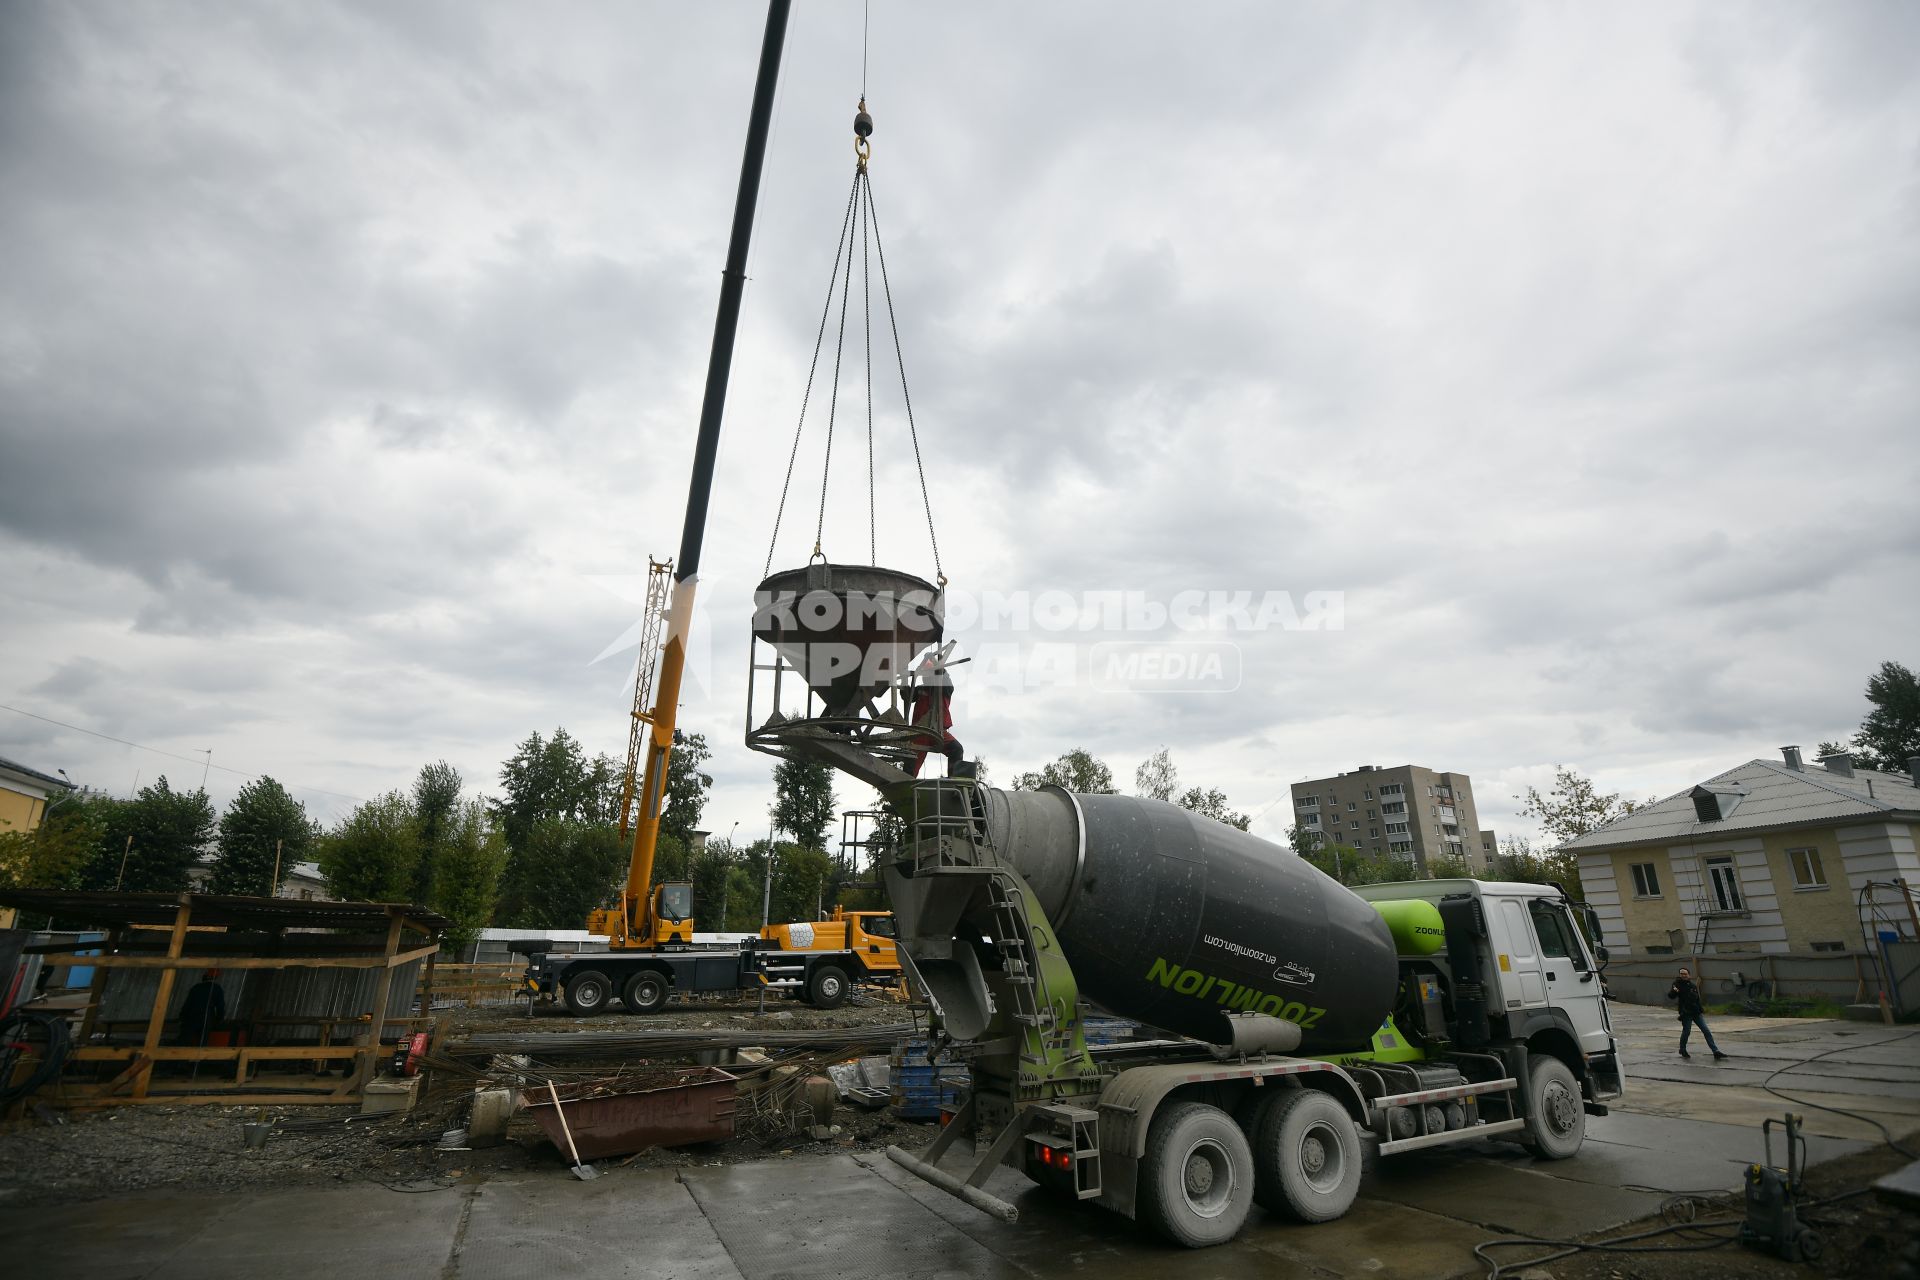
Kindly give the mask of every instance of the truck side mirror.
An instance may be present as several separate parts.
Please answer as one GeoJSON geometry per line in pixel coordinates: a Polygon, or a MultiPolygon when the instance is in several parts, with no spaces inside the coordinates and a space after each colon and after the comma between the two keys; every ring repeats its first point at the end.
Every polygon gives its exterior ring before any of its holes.
{"type": "Polygon", "coordinates": [[[1605,946],[1597,944],[1594,949],[1595,960],[1598,967],[1604,971],[1609,960],[1609,951],[1605,946]]]}

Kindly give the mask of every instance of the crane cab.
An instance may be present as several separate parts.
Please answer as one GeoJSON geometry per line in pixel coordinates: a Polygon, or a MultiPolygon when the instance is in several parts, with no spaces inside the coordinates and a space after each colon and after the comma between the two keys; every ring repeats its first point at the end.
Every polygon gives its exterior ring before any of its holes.
{"type": "Polygon", "coordinates": [[[587,923],[588,932],[607,935],[613,948],[655,948],[678,944],[691,946],[693,939],[692,886],[683,882],[664,882],[654,887],[646,906],[629,929],[624,903],[590,912],[587,923]]]}

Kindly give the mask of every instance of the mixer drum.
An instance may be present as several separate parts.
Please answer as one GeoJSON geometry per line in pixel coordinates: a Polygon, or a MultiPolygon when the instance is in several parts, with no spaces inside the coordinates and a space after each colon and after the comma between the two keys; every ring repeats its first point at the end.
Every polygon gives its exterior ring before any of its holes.
{"type": "Polygon", "coordinates": [[[1220,1044],[1229,1035],[1223,1013],[1250,1010],[1300,1024],[1302,1054],[1328,1054],[1366,1048],[1393,1003],[1399,974],[1392,935],[1379,912],[1288,849],[1168,803],[1113,795],[1075,795],[1052,787],[1038,792],[985,792],[994,845],[1034,888],[1055,927],[1084,994],[1113,1011],[1171,1031],[1220,1044]]]}

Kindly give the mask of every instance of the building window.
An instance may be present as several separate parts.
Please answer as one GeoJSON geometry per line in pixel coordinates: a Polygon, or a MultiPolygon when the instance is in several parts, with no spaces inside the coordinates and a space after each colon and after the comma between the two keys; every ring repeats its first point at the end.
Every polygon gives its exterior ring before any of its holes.
{"type": "Polygon", "coordinates": [[[1353,802],[1348,802],[1346,808],[1349,813],[1356,811],[1356,804],[1353,802]]]}
{"type": "Polygon", "coordinates": [[[1369,821],[1373,820],[1377,817],[1375,810],[1370,806],[1365,813],[1369,821]]]}
{"type": "Polygon", "coordinates": [[[1389,850],[1394,853],[1411,853],[1413,847],[1410,841],[1393,841],[1389,843],[1389,850]]]}
{"type": "Polygon", "coordinates": [[[1386,824],[1386,829],[1389,836],[1398,835],[1408,835],[1408,824],[1404,822],[1390,822],[1386,824]]]}
{"type": "Polygon", "coordinates": [[[1303,816],[1301,820],[1302,825],[1311,828],[1317,828],[1320,824],[1320,817],[1316,814],[1309,814],[1303,816]]]}
{"type": "Polygon", "coordinates": [[[1630,870],[1634,884],[1634,894],[1636,898],[1657,898],[1661,896],[1661,888],[1655,864],[1649,863],[1631,864],[1630,870]]]}
{"type": "Polygon", "coordinates": [[[1404,789],[1402,784],[1385,784],[1380,789],[1380,795],[1383,799],[1389,796],[1397,796],[1402,795],[1404,789]]]}
{"type": "Polygon", "coordinates": [[[1369,837],[1376,840],[1379,838],[1380,832],[1378,827],[1373,827],[1369,829],[1369,837]]]}
{"type": "Polygon", "coordinates": [[[1817,941],[1810,944],[1810,949],[1815,952],[1840,952],[1845,950],[1845,943],[1837,941],[1817,941]]]}
{"type": "Polygon", "coordinates": [[[1359,831],[1360,824],[1358,820],[1355,820],[1350,823],[1350,830],[1359,831]]]}
{"type": "Polygon", "coordinates": [[[1800,890],[1824,889],[1828,887],[1819,851],[1812,848],[1796,848],[1787,851],[1796,887],[1800,890]]]}
{"type": "Polygon", "coordinates": [[[1674,954],[1674,948],[1670,945],[1652,945],[1644,948],[1646,953],[1652,955],[1670,955],[1674,954]]]}
{"type": "Polygon", "coordinates": [[[1373,793],[1371,789],[1363,789],[1363,799],[1369,800],[1373,799],[1373,793]]]}
{"type": "Polygon", "coordinates": [[[1297,805],[1303,809],[1317,809],[1319,804],[1318,796],[1308,796],[1300,799],[1297,805]]]}
{"type": "Polygon", "coordinates": [[[1406,811],[1406,806],[1404,802],[1389,802],[1381,804],[1381,812],[1387,815],[1404,814],[1406,811]]]}
{"type": "Polygon", "coordinates": [[[1739,912],[1744,910],[1736,871],[1732,859],[1727,857],[1707,859],[1711,887],[1713,910],[1725,912],[1739,912]]]}

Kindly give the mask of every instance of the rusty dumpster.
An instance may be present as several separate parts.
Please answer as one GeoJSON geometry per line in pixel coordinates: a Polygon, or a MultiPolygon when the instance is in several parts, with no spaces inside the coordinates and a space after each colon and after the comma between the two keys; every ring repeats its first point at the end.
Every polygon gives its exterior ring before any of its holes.
{"type": "MultiPolygon", "coordinates": [[[[735,1135],[735,1077],[716,1067],[687,1066],[655,1069],[637,1076],[626,1075],[611,1081],[586,1082],[557,1086],[566,1120],[581,1159],[589,1161],[637,1152],[656,1146],[676,1146],[729,1139],[735,1135]]],[[[568,1146],[551,1096],[544,1085],[522,1090],[521,1104],[563,1156],[568,1146]]]]}

